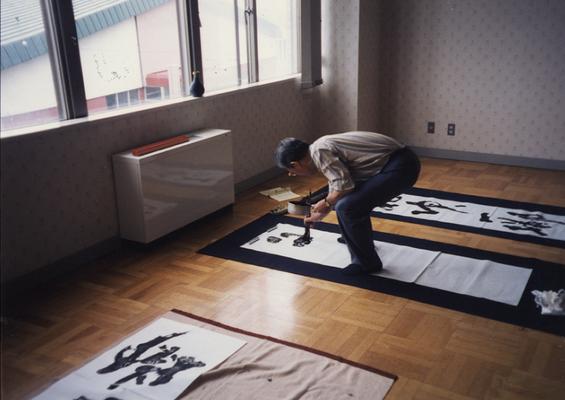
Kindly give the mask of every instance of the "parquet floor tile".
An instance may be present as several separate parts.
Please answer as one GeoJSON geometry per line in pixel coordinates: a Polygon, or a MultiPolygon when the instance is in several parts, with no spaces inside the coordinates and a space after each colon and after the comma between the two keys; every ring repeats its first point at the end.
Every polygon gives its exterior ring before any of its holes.
{"type": "MultiPolygon", "coordinates": [[[[119,251],[68,274],[44,283],[36,289],[14,297],[4,306],[2,314],[2,368],[1,397],[6,400],[26,398],[168,310],[176,308],[240,328],[309,346],[384,370],[400,376],[388,396],[388,400],[562,399],[565,392],[565,338],[384,294],[199,254],[197,250],[248,223],[277,206],[277,202],[260,195],[258,191],[278,186],[290,187],[301,196],[324,185],[323,177],[290,177],[282,176],[239,194],[233,207],[196,222],[149,246],[126,245],[119,251]]],[[[416,186],[521,201],[536,202],[565,207],[565,172],[561,172],[448,160],[423,159],[423,169],[416,186]]],[[[565,249],[543,246],[402,222],[374,219],[372,223],[375,230],[557,262],[565,264],[565,249]]],[[[337,223],[335,213],[326,222],[337,223]]]]}

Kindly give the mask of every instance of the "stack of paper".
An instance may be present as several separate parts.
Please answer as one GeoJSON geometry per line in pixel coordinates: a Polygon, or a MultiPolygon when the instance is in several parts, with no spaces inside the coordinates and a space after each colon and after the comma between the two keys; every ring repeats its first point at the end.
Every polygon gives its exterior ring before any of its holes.
{"type": "Polygon", "coordinates": [[[260,192],[261,195],[267,196],[279,202],[289,200],[294,198],[301,197],[301,196],[291,191],[289,187],[281,188],[283,187],[276,187],[276,188],[265,190],[260,192]]]}

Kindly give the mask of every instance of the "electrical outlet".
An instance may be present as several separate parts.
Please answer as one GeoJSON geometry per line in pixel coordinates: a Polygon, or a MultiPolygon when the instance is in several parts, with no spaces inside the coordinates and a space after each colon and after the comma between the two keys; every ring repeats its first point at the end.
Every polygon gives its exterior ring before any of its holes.
{"type": "Polygon", "coordinates": [[[447,134],[447,135],[452,136],[456,135],[455,134],[456,125],[454,123],[450,123],[449,125],[448,123],[447,134]]]}
{"type": "Polygon", "coordinates": [[[428,121],[427,126],[427,132],[428,134],[432,134],[435,133],[435,122],[431,121],[428,121]]]}

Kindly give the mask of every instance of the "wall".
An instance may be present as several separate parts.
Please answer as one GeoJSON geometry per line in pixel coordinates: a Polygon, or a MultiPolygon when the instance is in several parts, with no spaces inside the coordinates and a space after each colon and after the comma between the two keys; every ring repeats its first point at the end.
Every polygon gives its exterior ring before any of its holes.
{"type": "Polygon", "coordinates": [[[111,154],[146,143],[201,127],[214,127],[232,129],[234,145],[235,181],[241,182],[273,168],[273,150],[280,138],[292,135],[309,141],[313,138],[316,130],[311,114],[315,97],[309,94],[303,96],[294,79],[219,96],[197,99],[159,109],[143,111],[121,117],[84,123],[67,127],[2,140],[1,151],[1,258],[2,282],[18,277],[117,236],[119,232],[111,163],[111,154]]]}
{"type": "Polygon", "coordinates": [[[349,1],[322,1],[322,74],[324,83],[320,90],[320,109],[319,113],[321,132],[325,134],[356,130],[378,131],[378,112],[380,101],[380,61],[379,54],[381,46],[381,28],[379,23],[381,12],[381,0],[351,0],[349,1]]]}
{"type": "Polygon", "coordinates": [[[124,117],[92,122],[2,141],[1,152],[1,247],[2,281],[29,272],[116,236],[118,231],[110,156],[114,153],[168,136],[200,127],[216,127],[233,129],[235,142],[235,178],[238,184],[273,168],[272,150],[281,137],[293,135],[309,141],[322,134],[358,129],[374,130],[389,134],[415,146],[563,160],[565,156],[565,52],[565,2],[558,0],[427,1],[353,0],[349,1],[322,1],[322,56],[324,85],[301,93],[292,81],[237,92],[223,96],[198,99],[161,109],[141,112],[124,117]],[[433,135],[424,134],[426,120],[435,120],[438,132],[433,135]],[[446,124],[452,120],[458,125],[456,137],[445,135],[446,124]]]}
{"type": "Polygon", "coordinates": [[[383,0],[381,6],[381,43],[379,79],[380,101],[379,114],[382,118],[378,128],[391,133],[410,145],[432,148],[554,160],[565,160],[565,4],[563,0],[425,0],[383,0]],[[427,120],[436,121],[436,135],[425,134],[427,120]],[[448,122],[456,122],[457,128],[455,137],[446,136],[448,122]]]}
{"type": "Polygon", "coordinates": [[[321,132],[325,134],[356,130],[357,124],[358,78],[359,42],[359,0],[349,1],[321,1],[322,27],[322,77],[324,82],[320,89],[321,104],[318,116],[320,123],[321,132]]]}
{"type": "Polygon", "coordinates": [[[357,128],[357,92],[359,2],[323,2],[323,42],[324,86],[302,91],[291,81],[215,97],[198,99],[172,106],[99,121],[93,121],[34,134],[2,140],[1,153],[1,252],[0,257],[2,282],[24,275],[117,237],[119,232],[111,163],[111,154],[146,143],[201,127],[217,127],[231,129],[234,134],[235,181],[239,184],[273,169],[272,152],[279,139],[286,136],[294,136],[310,141],[324,133],[352,130],[357,128]]]}
{"type": "Polygon", "coordinates": [[[381,24],[375,22],[381,20],[381,1],[371,0],[361,0],[359,14],[359,44],[358,67],[357,130],[374,131],[391,134],[391,133],[378,130],[379,118],[379,102],[381,90],[379,84],[379,76],[381,72],[380,59],[379,55],[382,47],[381,40],[381,24]]]}

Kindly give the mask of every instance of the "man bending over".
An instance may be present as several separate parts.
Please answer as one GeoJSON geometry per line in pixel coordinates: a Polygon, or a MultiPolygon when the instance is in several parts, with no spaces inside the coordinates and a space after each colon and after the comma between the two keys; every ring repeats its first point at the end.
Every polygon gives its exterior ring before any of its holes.
{"type": "Polygon", "coordinates": [[[313,175],[319,171],[328,179],[328,196],[312,206],[311,216],[305,218],[305,224],[312,224],[323,219],[334,207],[337,214],[340,228],[351,256],[351,264],[342,270],[345,275],[357,275],[378,272],[382,269],[382,263],[374,247],[370,214],[373,208],[383,205],[413,185],[419,176],[420,168],[419,159],[412,150],[390,137],[378,133],[358,131],[323,136],[310,144],[294,138],[286,138],[280,141],[275,153],[276,162],[280,168],[287,169],[290,176],[303,175],[313,175]]]}

